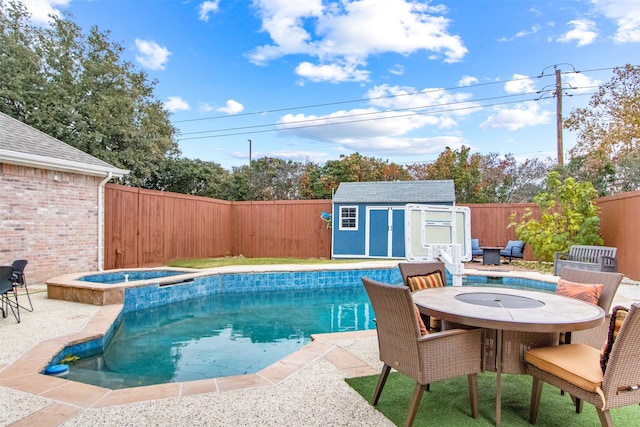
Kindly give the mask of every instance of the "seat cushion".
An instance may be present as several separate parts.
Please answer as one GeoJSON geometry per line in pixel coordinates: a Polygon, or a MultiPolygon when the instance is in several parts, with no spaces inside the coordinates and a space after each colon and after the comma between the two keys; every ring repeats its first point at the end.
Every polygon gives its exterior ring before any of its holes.
{"type": "Polygon", "coordinates": [[[524,246],[524,242],[519,240],[517,241],[509,241],[504,249],[500,252],[501,256],[512,256],[521,257],[523,252],[524,246]]]}
{"type": "Polygon", "coordinates": [[[597,305],[603,288],[603,284],[587,284],[568,281],[562,278],[558,280],[556,291],[557,294],[578,299],[597,305]]]}
{"type": "Polygon", "coordinates": [[[407,284],[412,292],[423,289],[438,287],[444,286],[441,273],[440,271],[438,271],[425,275],[421,275],[411,276],[407,278],[407,284]]]}
{"type": "Polygon", "coordinates": [[[628,308],[621,306],[617,306],[613,308],[606,341],[601,352],[601,360],[600,362],[602,371],[605,371],[612,348],[621,326],[628,312],[628,308]]]}
{"type": "Polygon", "coordinates": [[[574,344],[535,348],[531,349],[525,353],[525,361],[542,370],[558,377],[578,387],[591,392],[596,392],[600,389],[603,379],[603,372],[600,366],[600,351],[585,344],[578,343],[574,344]]]}
{"type": "Polygon", "coordinates": [[[422,319],[421,314],[417,306],[417,305],[414,304],[415,310],[419,325],[420,328],[420,332],[421,336],[428,335],[428,331],[422,319]]]}

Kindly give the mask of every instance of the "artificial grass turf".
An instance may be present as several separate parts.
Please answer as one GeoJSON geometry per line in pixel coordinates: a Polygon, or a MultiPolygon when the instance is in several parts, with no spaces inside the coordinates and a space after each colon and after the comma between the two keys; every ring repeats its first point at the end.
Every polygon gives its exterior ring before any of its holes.
{"type": "MultiPolygon", "coordinates": [[[[413,426],[495,426],[495,391],[496,379],[494,373],[483,373],[478,376],[479,398],[479,419],[471,418],[468,389],[468,382],[466,376],[440,381],[430,385],[430,391],[424,394],[413,426]]],[[[537,426],[588,427],[601,426],[593,404],[584,403],[582,414],[576,414],[574,406],[568,394],[560,395],[560,390],[545,383],[543,390],[537,422],[537,426]]],[[[502,374],[502,426],[531,426],[528,421],[532,381],[531,376],[502,374]]],[[[393,371],[389,376],[376,408],[396,425],[404,425],[415,382],[402,374],[393,371]]],[[[640,405],[633,405],[611,410],[613,420],[616,427],[628,427],[640,425],[640,405]]],[[[378,375],[345,379],[347,383],[370,403],[378,379],[378,375]]]]}

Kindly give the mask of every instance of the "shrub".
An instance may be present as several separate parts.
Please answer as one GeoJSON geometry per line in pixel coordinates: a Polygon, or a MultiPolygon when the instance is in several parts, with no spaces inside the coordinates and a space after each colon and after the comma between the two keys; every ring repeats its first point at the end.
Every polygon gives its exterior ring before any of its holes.
{"type": "Polygon", "coordinates": [[[540,219],[535,219],[528,208],[517,223],[515,214],[511,214],[509,227],[514,227],[517,237],[530,245],[537,260],[542,261],[552,261],[555,251],[566,252],[573,245],[593,245],[602,244],[603,240],[599,234],[600,224],[597,207],[594,202],[597,192],[590,182],[577,182],[572,178],[567,178],[563,181],[557,171],[553,171],[548,174],[546,181],[546,191],[535,196],[534,201],[540,207],[540,219]]]}

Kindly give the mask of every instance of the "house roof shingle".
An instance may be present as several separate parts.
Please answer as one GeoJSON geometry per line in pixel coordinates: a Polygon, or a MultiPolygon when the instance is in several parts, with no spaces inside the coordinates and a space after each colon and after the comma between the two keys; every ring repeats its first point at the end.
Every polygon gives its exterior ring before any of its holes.
{"type": "Polygon", "coordinates": [[[455,189],[453,180],[428,180],[424,181],[354,182],[344,182],[340,184],[332,199],[334,203],[451,203],[455,203],[455,189]]]}
{"type": "Polygon", "coordinates": [[[94,175],[105,176],[110,172],[114,177],[121,177],[130,171],[117,168],[99,159],[73,147],[30,126],[1,112],[0,114],[0,163],[7,163],[33,167],[44,168],[94,175]]]}

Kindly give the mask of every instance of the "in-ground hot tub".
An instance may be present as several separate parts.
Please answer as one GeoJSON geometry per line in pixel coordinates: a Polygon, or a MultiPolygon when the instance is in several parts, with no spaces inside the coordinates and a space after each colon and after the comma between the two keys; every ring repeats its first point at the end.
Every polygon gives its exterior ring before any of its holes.
{"type": "Polygon", "coordinates": [[[147,269],[112,270],[101,272],[75,273],[56,277],[46,281],[48,295],[49,299],[56,299],[98,305],[123,304],[124,300],[125,289],[134,287],[155,285],[160,287],[192,283],[195,277],[202,275],[202,270],[171,268],[147,269]]]}
{"type": "Polygon", "coordinates": [[[186,274],[184,271],[162,269],[154,270],[128,270],[108,272],[87,275],[79,277],[78,280],[88,282],[106,284],[126,283],[131,281],[150,280],[186,274]]]}

